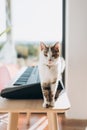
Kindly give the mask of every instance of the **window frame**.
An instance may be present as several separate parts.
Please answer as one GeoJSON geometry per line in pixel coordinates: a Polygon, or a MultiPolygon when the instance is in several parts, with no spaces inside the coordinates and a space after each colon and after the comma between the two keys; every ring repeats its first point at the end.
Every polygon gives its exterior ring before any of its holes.
{"type": "MultiPolygon", "coordinates": [[[[65,54],[66,52],[65,47],[66,49],[66,44],[65,46],[66,42],[65,44],[66,38],[66,34],[65,36],[66,28],[66,0],[62,0],[62,30],[63,28],[62,33],[62,55],[65,60],[66,60],[65,54]]],[[[65,70],[62,76],[63,82],[65,86],[65,70]]]]}

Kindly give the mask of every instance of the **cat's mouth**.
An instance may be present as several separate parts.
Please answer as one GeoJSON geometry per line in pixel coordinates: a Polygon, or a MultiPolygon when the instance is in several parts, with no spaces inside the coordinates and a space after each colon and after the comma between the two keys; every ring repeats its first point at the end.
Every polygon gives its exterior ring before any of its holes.
{"type": "Polygon", "coordinates": [[[53,65],[53,61],[51,60],[49,60],[48,63],[49,65],[53,65]]]}
{"type": "Polygon", "coordinates": [[[52,61],[48,61],[49,64],[52,64],[52,61]]]}

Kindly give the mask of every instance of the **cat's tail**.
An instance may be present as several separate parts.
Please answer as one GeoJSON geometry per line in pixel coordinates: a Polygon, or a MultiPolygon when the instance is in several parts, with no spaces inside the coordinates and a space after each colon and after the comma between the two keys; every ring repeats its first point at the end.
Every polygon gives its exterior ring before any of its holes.
{"type": "Polygon", "coordinates": [[[59,80],[62,80],[62,73],[64,72],[65,68],[65,62],[64,58],[60,57],[59,58],[59,63],[58,68],[59,72],[58,70],[59,74],[59,80]]]}
{"type": "Polygon", "coordinates": [[[64,71],[65,69],[65,61],[63,57],[60,57],[59,61],[60,65],[59,68],[61,75],[64,71]]]}

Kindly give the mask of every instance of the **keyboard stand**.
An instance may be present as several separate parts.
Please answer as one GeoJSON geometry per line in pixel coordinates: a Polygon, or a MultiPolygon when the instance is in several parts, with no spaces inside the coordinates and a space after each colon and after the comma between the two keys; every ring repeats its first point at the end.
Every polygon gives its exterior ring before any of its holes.
{"type": "Polygon", "coordinates": [[[17,130],[18,124],[18,113],[21,113],[19,112],[24,113],[47,113],[48,121],[48,129],[51,130],[59,130],[58,126],[57,113],[62,113],[69,109],[70,107],[69,99],[68,98],[66,92],[63,92],[59,97],[59,98],[56,102],[55,107],[51,108],[43,108],[42,106],[43,100],[39,99],[41,100],[38,99],[38,100],[12,100],[0,97],[0,113],[4,113],[5,112],[9,113],[9,120],[7,128],[7,130],[17,130]]]}

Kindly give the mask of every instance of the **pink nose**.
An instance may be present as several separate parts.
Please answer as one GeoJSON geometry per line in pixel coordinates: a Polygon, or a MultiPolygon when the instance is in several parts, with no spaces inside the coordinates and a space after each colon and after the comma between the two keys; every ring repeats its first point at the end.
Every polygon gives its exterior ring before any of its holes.
{"type": "Polygon", "coordinates": [[[52,61],[52,59],[49,59],[49,61],[52,61]]]}

